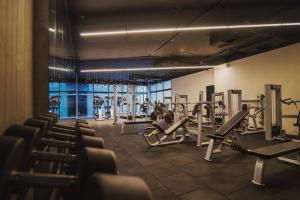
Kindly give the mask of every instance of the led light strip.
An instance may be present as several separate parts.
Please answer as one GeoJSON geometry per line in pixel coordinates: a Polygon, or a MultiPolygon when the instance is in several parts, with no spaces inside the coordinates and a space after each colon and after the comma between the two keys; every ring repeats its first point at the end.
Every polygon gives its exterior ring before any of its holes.
{"type": "Polygon", "coordinates": [[[48,68],[52,70],[56,70],[61,71],[70,72],[73,70],[69,69],[58,67],[49,66],[48,68]]]}
{"type": "Polygon", "coordinates": [[[91,69],[81,70],[80,72],[84,73],[88,73],[105,72],[125,72],[142,71],[154,71],[171,70],[180,70],[197,69],[206,69],[213,68],[213,66],[178,66],[174,67],[154,67],[136,68],[111,68],[95,69],[91,69]]]}
{"type": "Polygon", "coordinates": [[[55,32],[56,30],[53,28],[49,28],[50,33],[51,32],[55,32]]]}
{"type": "Polygon", "coordinates": [[[152,33],[168,32],[189,31],[193,31],[214,30],[234,29],[253,28],[260,28],[277,27],[296,26],[300,26],[300,22],[297,22],[293,23],[281,23],[261,24],[240,25],[232,25],[212,26],[203,26],[175,28],[167,28],[147,29],[126,30],[112,31],[91,32],[84,32],[79,34],[83,37],[96,36],[100,36],[121,35],[131,34],[152,33]]]}

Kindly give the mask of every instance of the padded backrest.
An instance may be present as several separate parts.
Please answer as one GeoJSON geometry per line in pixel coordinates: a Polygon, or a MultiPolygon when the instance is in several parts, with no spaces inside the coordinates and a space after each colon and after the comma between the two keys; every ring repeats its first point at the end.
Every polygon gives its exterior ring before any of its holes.
{"type": "Polygon", "coordinates": [[[230,119],[225,123],[217,130],[215,134],[219,136],[225,136],[230,132],[238,125],[240,124],[249,113],[249,111],[247,110],[242,110],[237,113],[230,119]]]}
{"type": "Polygon", "coordinates": [[[177,121],[170,127],[165,131],[165,134],[169,135],[176,131],[177,130],[187,122],[189,121],[189,118],[183,118],[177,121]]]}
{"type": "Polygon", "coordinates": [[[10,186],[9,181],[10,173],[14,170],[19,170],[21,169],[24,157],[25,147],[25,143],[23,139],[19,138],[5,136],[1,136],[0,139],[0,192],[0,199],[7,199],[9,191],[11,191],[11,184],[10,186]]]}
{"type": "Polygon", "coordinates": [[[6,129],[6,130],[3,135],[12,137],[19,138],[23,139],[25,143],[25,153],[24,157],[23,170],[27,170],[30,169],[30,163],[31,153],[33,149],[37,149],[40,143],[41,137],[40,129],[35,127],[19,125],[13,125],[6,129]]]}

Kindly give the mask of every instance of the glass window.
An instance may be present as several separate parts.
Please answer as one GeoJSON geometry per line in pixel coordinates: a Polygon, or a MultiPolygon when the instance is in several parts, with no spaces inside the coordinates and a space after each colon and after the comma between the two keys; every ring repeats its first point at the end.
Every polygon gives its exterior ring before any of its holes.
{"type": "Polygon", "coordinates": [[[78,84],[78,91],[91,91],[92,93],[93,89],[93,84],[78,84]]]}
{"type": "Polygon", "coordinates": [[[163,102],[163,91],[159,92],[157,92],[157,102],[163,102]]]}
{"type": "Polygon", "coordinates": [[[167,89],[171,89],[171,80],[167,81],[166,81],[162,84],[164,84],[164,89],[166,90],[167,89]]]}
{"type": "Polygon", "coordinates": [[[76,117],[76,93],[70,92],[61,92],[60,95],[60,118],[69,118],[76,117]]]}
{"type": "Polygon", "coordinates": [[[118,93],[122,92],[123,87],[121,86],[123,85],[117,85],[117,91],[118,93]]]}
{"type": "Polygon", "coordinates": [[[60,83],[60,91],[76,91],[76,84],[70,83],[60,83]]]}
{"type": "MultiPolygon", "coordinates": [[[[49,111],[58,113],[62,119],[80,117],[90,118],[96,116],[97,113],[101,112],[102,116],[105,116],[105,106],[109,106],[112,110],[114,105],[113,102],[114,100],[113,85],[101,84],[78,84],[78,90],[76,94],[76,84],[72,83],[54,83],[49,83],[49,111]],[[99,104],[95,104],[95,97],[101,102],[99,104]],[[78,111],[76,114],[76,110],[78,111]]],[[[126,97],[127,85],[117,85],[118,97],[118,104],[117,112],[119,113],[126,112],[126,105],[123,105],[122,99],[126,97]]],[[[137,102],[142,103],[147,96],[147,86],[137,86],[136,94],[137,102]]],[[[156,92],[152,94],[153,101],[156,101],[157,96],[156,92]]],[[[137,114],[139,111],[139,106],[136,106],[137,110],[137,114]]],[[[132,98],[129,97],[128,101],[131,102],[132,98]]]]}
{"type": "Polygon", "coordinates": [[[123,85],[120,87],[124,88],[121,90],[126,93],[127,91],[127,85],[123,85]]]}
{"type": "Polygon", "coordinates": [[[100,84],[94,84],[94,91],[97,92],[108,92],[108,85],[100,84]]]}
{"type": "Polygon", "coordinates": [[[55,82],[51,82],[50,84],[49,82],[49,91],[59,91],[59,83],[55,82]]]}
{"type": "Polygon", "coordinates": [[[157,83],[157,92],[159,90],[163,90],[163,83],[157,83]]]}
{"type": "Polygon", "coordinates": [[[167,90],[165,91],[164,92],[164,97],[171,97],[172,95],[171,94],[171,90],[167,90]]]}
{"type": "Polygon", "coordinates": [[[113,93],[114,91],[114,85],[108,85],[108,91],[113,93]]]}
{"type": "Polygon", "coordinates": [[[152,103],[154,103],[154,101],[157,101],[156,96],[156,92],[152,92],[154,93],[150,93],[150,98],[152,103]]]}
{"type": "Polygon", "coordinates": [[[152,92],[156,91],[156,84],[154,84],[150,86],[150,91],[152,92]]]}

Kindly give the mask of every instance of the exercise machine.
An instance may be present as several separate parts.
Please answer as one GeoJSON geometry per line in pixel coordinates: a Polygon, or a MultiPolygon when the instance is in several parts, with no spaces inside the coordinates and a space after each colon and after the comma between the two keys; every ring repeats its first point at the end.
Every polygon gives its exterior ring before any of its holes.
{"type": "Polygon", "coordinates": [[[267,84],[265,87],[265,103],[264,116],[265,138],[269,143],[270,145],[254,149],[247,147],[247,144],[243,143],[243,136],[237,134],[230,140],[225,141],[225,136],[239,126],[243,120],[249,113],[247,105],[242,105],[242,111],[239,112],[217,130],[215,134],[209,135],[210,141],[205,158],[205,160],[211,161],[211,154],[221,152],[221,146],[227,145],[236,150],[253,155],[257,156],[252,182],[257,185],[264,185],[264,176],[266,161],[272,158],[277,158],[281,161],[297,165],[300,165],[300,140],[290,138],[285,136],[282,130],[282,119],[281,96],[281,85],[275,85],[267,84]],[[286,155],[292,153],[296,153],[296,160],[284,157],[286,155]],[[215,142],[219,144],[218,148],[214,149],[215,142]]]}
{"type": "Polygon", "coordinates": [[[104,120],[103,117],[102,112],[102,108],[101,110],[103,103],[104,105],[104,100],[99,96],[94,96],[94,102],[93,100],[94,106],[94,119],[96,120],[100,120],[100,121],[104,120]]]}
{"type": "Polygon", "coordinates": [[[294,106],[296,109],[298,113],[297,115],[283,115],[283,118],[296,118],[296,122],[293,125],[298,128],[298,136],[300,136],[300,110],[298,106],[298,105],[300,102],[300,100],[296,101],[291,98],[287,98],[289,99],[285,99],[281,100],[282,103],[288,105],[294,105],[294,106]]]}

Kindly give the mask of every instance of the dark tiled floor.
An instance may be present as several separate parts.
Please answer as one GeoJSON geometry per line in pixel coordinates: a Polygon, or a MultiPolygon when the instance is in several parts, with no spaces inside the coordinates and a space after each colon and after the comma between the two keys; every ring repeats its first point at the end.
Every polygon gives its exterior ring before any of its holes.
{"type": "MultiPolygon", "coordinates": [[[[132,175],[141,177],[149,186],[156,200],[171,200],[175,199],[186,200],[221,200],[225,199],[238,200],[266,200],[270,199],[277,200],[296,200],[300,199],[300,171],[298,167],[281,163],[276,160],[270,160],[267,166],[266,171],[265,181],[267,185],[263,187],[254,186],[251,182],[255,161],[255,157],[226,149],[224,153],[220,154],[214,156],[214,162],[208,162],[203,159],[206,149],[197,147],[192,143],[153,148],[149,148],[146,144],[142,135],[134,134],[121,135],[121,125],[113,126],[111,121],[101,122],[91,121],[90,124],[96,128],[98,135],[104,138],[106,148],[114,150],[116,154],[120,174],[125,175],[132,175]]],[[[263,145],[251,139],[248,142],[255,146],[263,145]]]]}

